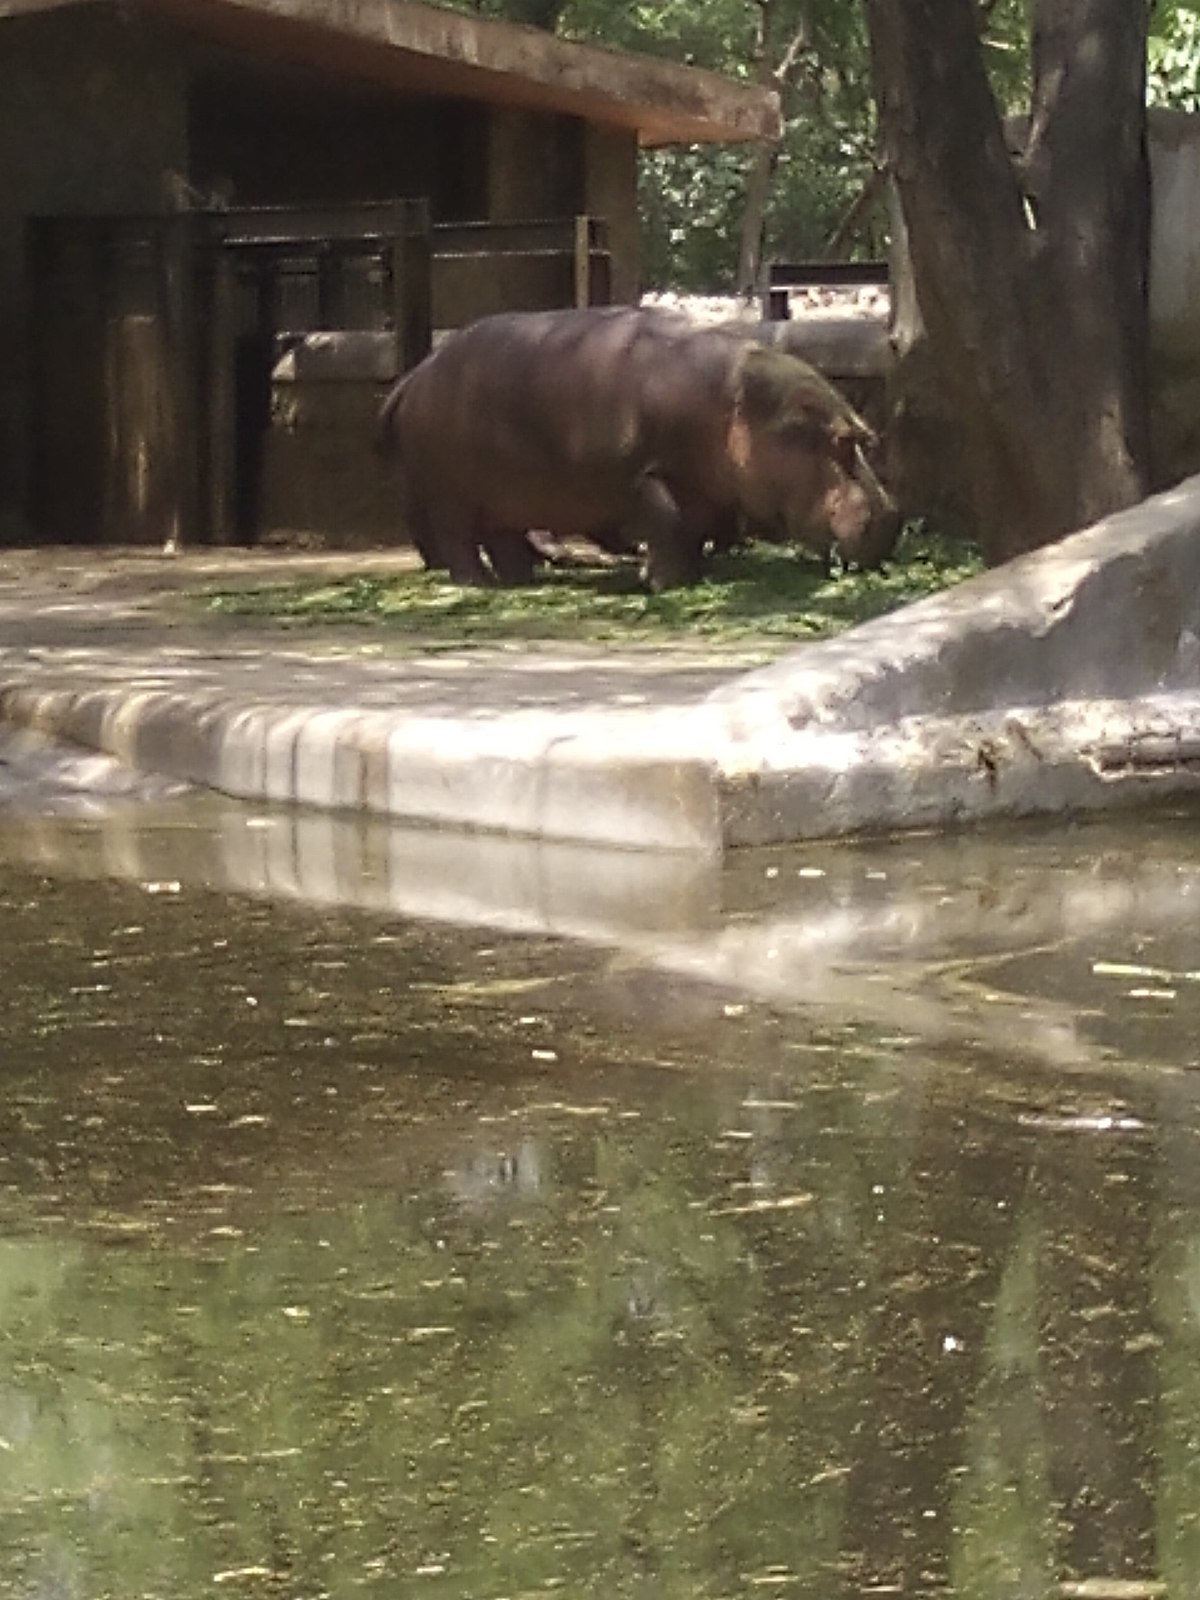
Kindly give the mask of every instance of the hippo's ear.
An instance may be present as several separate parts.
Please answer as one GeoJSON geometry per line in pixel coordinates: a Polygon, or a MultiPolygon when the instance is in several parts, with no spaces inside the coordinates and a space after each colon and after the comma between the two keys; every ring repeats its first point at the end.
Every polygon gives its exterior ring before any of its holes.
{"type": "Polygon", "coordinates": [[[774,426],[783,420],[806,414],[829,415],[824,381],[807,365],[782,350],[751,343],[742,350],[736,371],[735,397],[738,408],[752,426],[774,426]]]}

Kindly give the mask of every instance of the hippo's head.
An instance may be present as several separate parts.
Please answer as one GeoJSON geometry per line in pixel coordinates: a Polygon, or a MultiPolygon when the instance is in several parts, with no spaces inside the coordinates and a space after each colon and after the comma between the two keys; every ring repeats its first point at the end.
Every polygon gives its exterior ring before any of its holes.
{"type": "Polygon", "coordinates": [[[754,525],[820,549],[834,543],[845,560],[864,567],[878,567],[892,554],[901,523],[897,509],[867,459],[876,442],[872,430],[820,374],[806,363],[777,349],[749,348],[739,370],[728,452],[736,470],[743,509],[754,525]]]}
{"type": "Polygon", "coordinates": [[[835,422],[829,430],[829,450],[832,463],[818,520],[827,527],[842,557],[860,568],[877,569],[892,555],[901,527],[900,511],[872,468],[870,457],[879,444],[872,431],[857,419],[835,422]]]}

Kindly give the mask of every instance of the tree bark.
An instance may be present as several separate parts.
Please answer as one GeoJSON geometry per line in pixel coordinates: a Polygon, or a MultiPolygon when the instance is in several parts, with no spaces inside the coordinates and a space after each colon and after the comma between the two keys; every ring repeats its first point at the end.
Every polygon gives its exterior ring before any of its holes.
{"type": "Polygon", "coordinates": [[[736,284],[737,293],[747,296],[762,288],[762,277],[766,216],[779,150],[779,144],[762,142],[755,149],[748,168],[743,205],[736,284]]]}
{"type": "Polygon", "coordinates": [[[975,0],[866,0],[872,64],[881,123],[904,214],[919,307],[944,410],[961,428],[964,471],[980,543],[992,563],[1036,547],[1143,497],[1148,483],[1147,332],[1148,186],[1145,147],[1145,54],[1150,0],[1034,0],[1035,95],[1024,187],[984,70],[975,0]]]}

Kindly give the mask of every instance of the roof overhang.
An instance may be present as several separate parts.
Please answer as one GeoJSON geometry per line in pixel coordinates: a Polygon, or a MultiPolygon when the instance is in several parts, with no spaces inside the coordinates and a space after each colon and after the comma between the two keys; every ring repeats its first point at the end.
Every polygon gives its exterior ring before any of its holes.
{"type": "MultiPolygon", "coordinates": [[[[126,0],[122,11],[172,20],[247,54],[318,67],[329,74],[354,77],[404,92],[456,96],[526,109],[566,114],[633,131],[643,145],[747,141],[778,138],[781,128],[778,98],[772,91],[652,57],[563,40],[538,29],[474,16],[413,0],[126,0]]],[[[75,4],[105,4],[108,0],[0,0],[0,18],[75,4]]]]}

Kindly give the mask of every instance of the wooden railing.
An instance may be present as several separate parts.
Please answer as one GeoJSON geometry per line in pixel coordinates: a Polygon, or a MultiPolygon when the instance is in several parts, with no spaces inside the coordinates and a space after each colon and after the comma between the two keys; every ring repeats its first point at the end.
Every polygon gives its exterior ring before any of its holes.
{"type": "Polygon", "coordinates": [[[873,286],[887,287],[890,281],[889,265],[882,261],[825,261],[821,262],[778,262],[768,265],[766,286],[763,296],[763,317],[769,321],[786,320],[789,315],[789,298],[791,290],[802,288],[873,286]]]}
{"type": "Polygon", "coordinates": [[[243,209],[205,213],[210,238],[248,263],[260,260],[265,270],[312,276],[306,325],[291,330],[392,325],[399,331],[397,361],[403,370],[428,349],[431,330],[455,328],[491,312],[605,304],[611,300],[611,260],[605,222],[590,216],[499,222],[429,223],[424,202],[401,201],[336,207],[243,209]],[[373,262],[382,281],[372,319],[368,298],[347,291],[373,262]]]}

